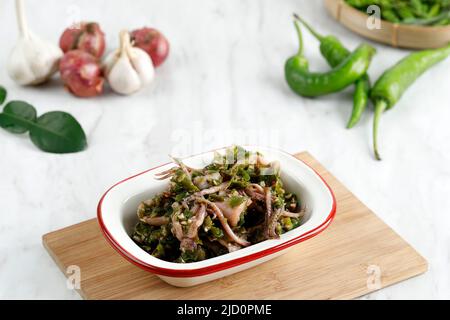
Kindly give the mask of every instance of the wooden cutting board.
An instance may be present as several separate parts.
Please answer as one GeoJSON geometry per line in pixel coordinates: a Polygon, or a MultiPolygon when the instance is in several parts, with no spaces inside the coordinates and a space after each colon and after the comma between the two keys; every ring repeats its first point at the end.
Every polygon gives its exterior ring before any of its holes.
{"type": "Polygon", "coordinates": [[[296,245],[286,254],[273,260],[239,273],[191,288],[176,288],[165,283],[155,276],[142,270],[128,262],[112,249],[103,237],[95,218],[45,235],[43,235],[43,244],[62,271],[66,273],[68,267],[74,265],[79,266],[81,271],[81,287],[79,292],[83,298],[90,299],[348,299],[357,297],[420,274],[427,270],[427,261],[362,203],[307,152],[295,155],[310,165],[324,178],[334,191],[337,201],[337,214],[330,227],[316,237],[296,245]]]}

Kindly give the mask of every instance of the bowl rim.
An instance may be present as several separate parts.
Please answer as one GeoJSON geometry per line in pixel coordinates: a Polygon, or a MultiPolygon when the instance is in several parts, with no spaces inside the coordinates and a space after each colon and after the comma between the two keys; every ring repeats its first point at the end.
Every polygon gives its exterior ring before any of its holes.
{"type": "MultiPolygon", "coordinates": [[[[273,254],[316,236],[328,227],[335,216],[337,207],[336,198],[332,189],[321,175],[313,168],[303,160],[297,158],[293,155],[277,148],[270,148],[282,153],[296,160],[301,162],[313,171],[320,179],[329,191],[331,196],[332,204],[331,209],[325,220],[318,226],[303,233],[292,239],[250,254],[230,260],[223,261],[210,266],[207,266],[194,269],[172,269],[156,266],[148,263],[136,257],[124,248],[112,235],[105,224],[102,215],[102,205],[103,201],[107,195],[113,188],[134,178],[152,171],[171,163],[171,162],[164,163],[131,176],[120,181],[111,186],[101,197],[97,207],[97,219],[101,230],[106,240],[120,255],[133,264],[146,271],[162,276],[183,278],[203,276],[221,271],[251,262],[273,254]]],[[[223,149],[227,147],[222,147],[187,157],[188,158],[223,149]]]]}

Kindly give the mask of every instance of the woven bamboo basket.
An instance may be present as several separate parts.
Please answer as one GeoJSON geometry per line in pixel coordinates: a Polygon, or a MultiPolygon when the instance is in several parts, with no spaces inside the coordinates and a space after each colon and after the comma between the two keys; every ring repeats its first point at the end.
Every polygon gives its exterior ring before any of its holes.
{"type": "Polygon", "coordinates": [[[415,49],[421,49],[442,47],[450,42],[450,26],[425,26],[409,25],[393,23],[383,20],[380,21],[380,28],[369,28],[368,23],[368,15],[350,6],[343,0],[324,0],[326,8],[333,17],[339,22],[354,32],[372,40],[396,47],[415,49]]]}

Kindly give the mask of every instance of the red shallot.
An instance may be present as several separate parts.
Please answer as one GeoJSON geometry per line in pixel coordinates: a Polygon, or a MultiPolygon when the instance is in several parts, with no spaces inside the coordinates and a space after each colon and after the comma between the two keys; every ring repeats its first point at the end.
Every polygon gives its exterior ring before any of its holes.
{"type": "Polygon", "coordinates": [[[81,22],[75,24],[68,28],[64,31],[60,38],[59,44],[64,53],[73,50],[79,49],[87,52],[98,58],[99,58],[103,55],[105,48],[105,36],[98,23],[92,22],[81,22]]]}
{"type": "Polygon", "coordinates": [[[74,50],[66,53],[61,60],[59,67],[61,77],[67,89],[73,94],[80,97],[90,97],[98,95],[102,93],[104,80],[99,63],[95,57],[84,51],[80,50],[74,50]]]}
{"type": "Polygon", "coordinates": [[[131,32],[131,38],[135,46],[145,51],[151,58],[154,66],[157,67],[161,65],[166,59],[169,53],[169,42],[162,33],[157,30],[153,28],[143,27],[143,28],[135,30],[131,32]]]}

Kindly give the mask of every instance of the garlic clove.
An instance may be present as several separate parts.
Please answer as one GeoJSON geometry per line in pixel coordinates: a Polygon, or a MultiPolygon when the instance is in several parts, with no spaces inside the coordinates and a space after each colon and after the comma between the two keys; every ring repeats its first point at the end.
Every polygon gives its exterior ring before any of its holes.
{"type": "Polygon", "coordinates": [[[58,63],[63,54],[61,50],[56,46],[32,34],[30,34],[28,41],[23,41],[23,49],[26,55],[26,60],[32,73],[33,73],[36,79],[29,84],[38,84],[45,81],[58,70],[58,63]]]}
{"type": "Polygon", "coordinates": [[[150,83],[153,79],[155,74],[154,67],[150,57],[142,50],[131,46],[130,37],[128,31],[122,31],[120,34],[120,48],[114,52],[108,55],[103,64],[103,69],[110,86],[115,92],[126,95],[134,93],[150,83]]]}
{"type": "Polygon", "coordinates": [[[129,51],[129,55],[130,61],[134,68],[137,72],[140,78],[141,82],[141,86],[145,86],[152,82],[154,78],[155,74],[155,69],[151,60],[152,59],[148,59],[148,54],[141,49],[137,48],[131,48],[129,51]]]}
{"type": "Polygon", "coordinates": [[[104,59],[102,63],[102,69],[105,76],[108,76],[110,72],[112,67],[113,67],[119,56],[119,50],[115,50],[107,55],[104,59]]]}
{"type": "Polygon", "coordinates": [[[27,61],[26,52],[23,45],[19,39],[19,43],[15,46],[11,52],[8,60],[7,69],[9,76],[16,82],[21,85],[32,84],[36,80],[32,71],[28,64],[23,61],[27,61]]]}
{"type": "MultiPolygon", "coordinates": [[[[33,73],[39,77],[45,77],[49,74],[52,74],[57,71],[59,59],[63,56],[62,50],[57,46],[43,39],[37,37],[33,35],[33,40],[35,47],[39,47],[42,49],[34,51],[34,55],[30,58],[31,62],[30,66],[33,73]]],[[[33,53],[33,51],[31,50],[27,52],[33,53]]]]}
{"type": "Polygon", "coordinates": [[[115,92],[125,95],[131,94],[137,91],[141,88],[142,83],[140,77],[136,71],[133,67],[130,61],[126,56],[121,56],[123,57],[119,57],[110,70],[108,76],[108,80],[111,87],[115,92]]]}
{"type": "Polygon", "coordinates": [[[20,33],[20,37],[16,45],[13,49],[9,57],[7,68],[9,76],[15,81],[21,85],[35,85],[46,81],[55,73],[58,67],[58,62],[63,53],[57,46],[38,37],[29,31],[26,22],[23,9],[23,4],[22,0],[16,0],[17,16],[19,24],[20,33]]]}

